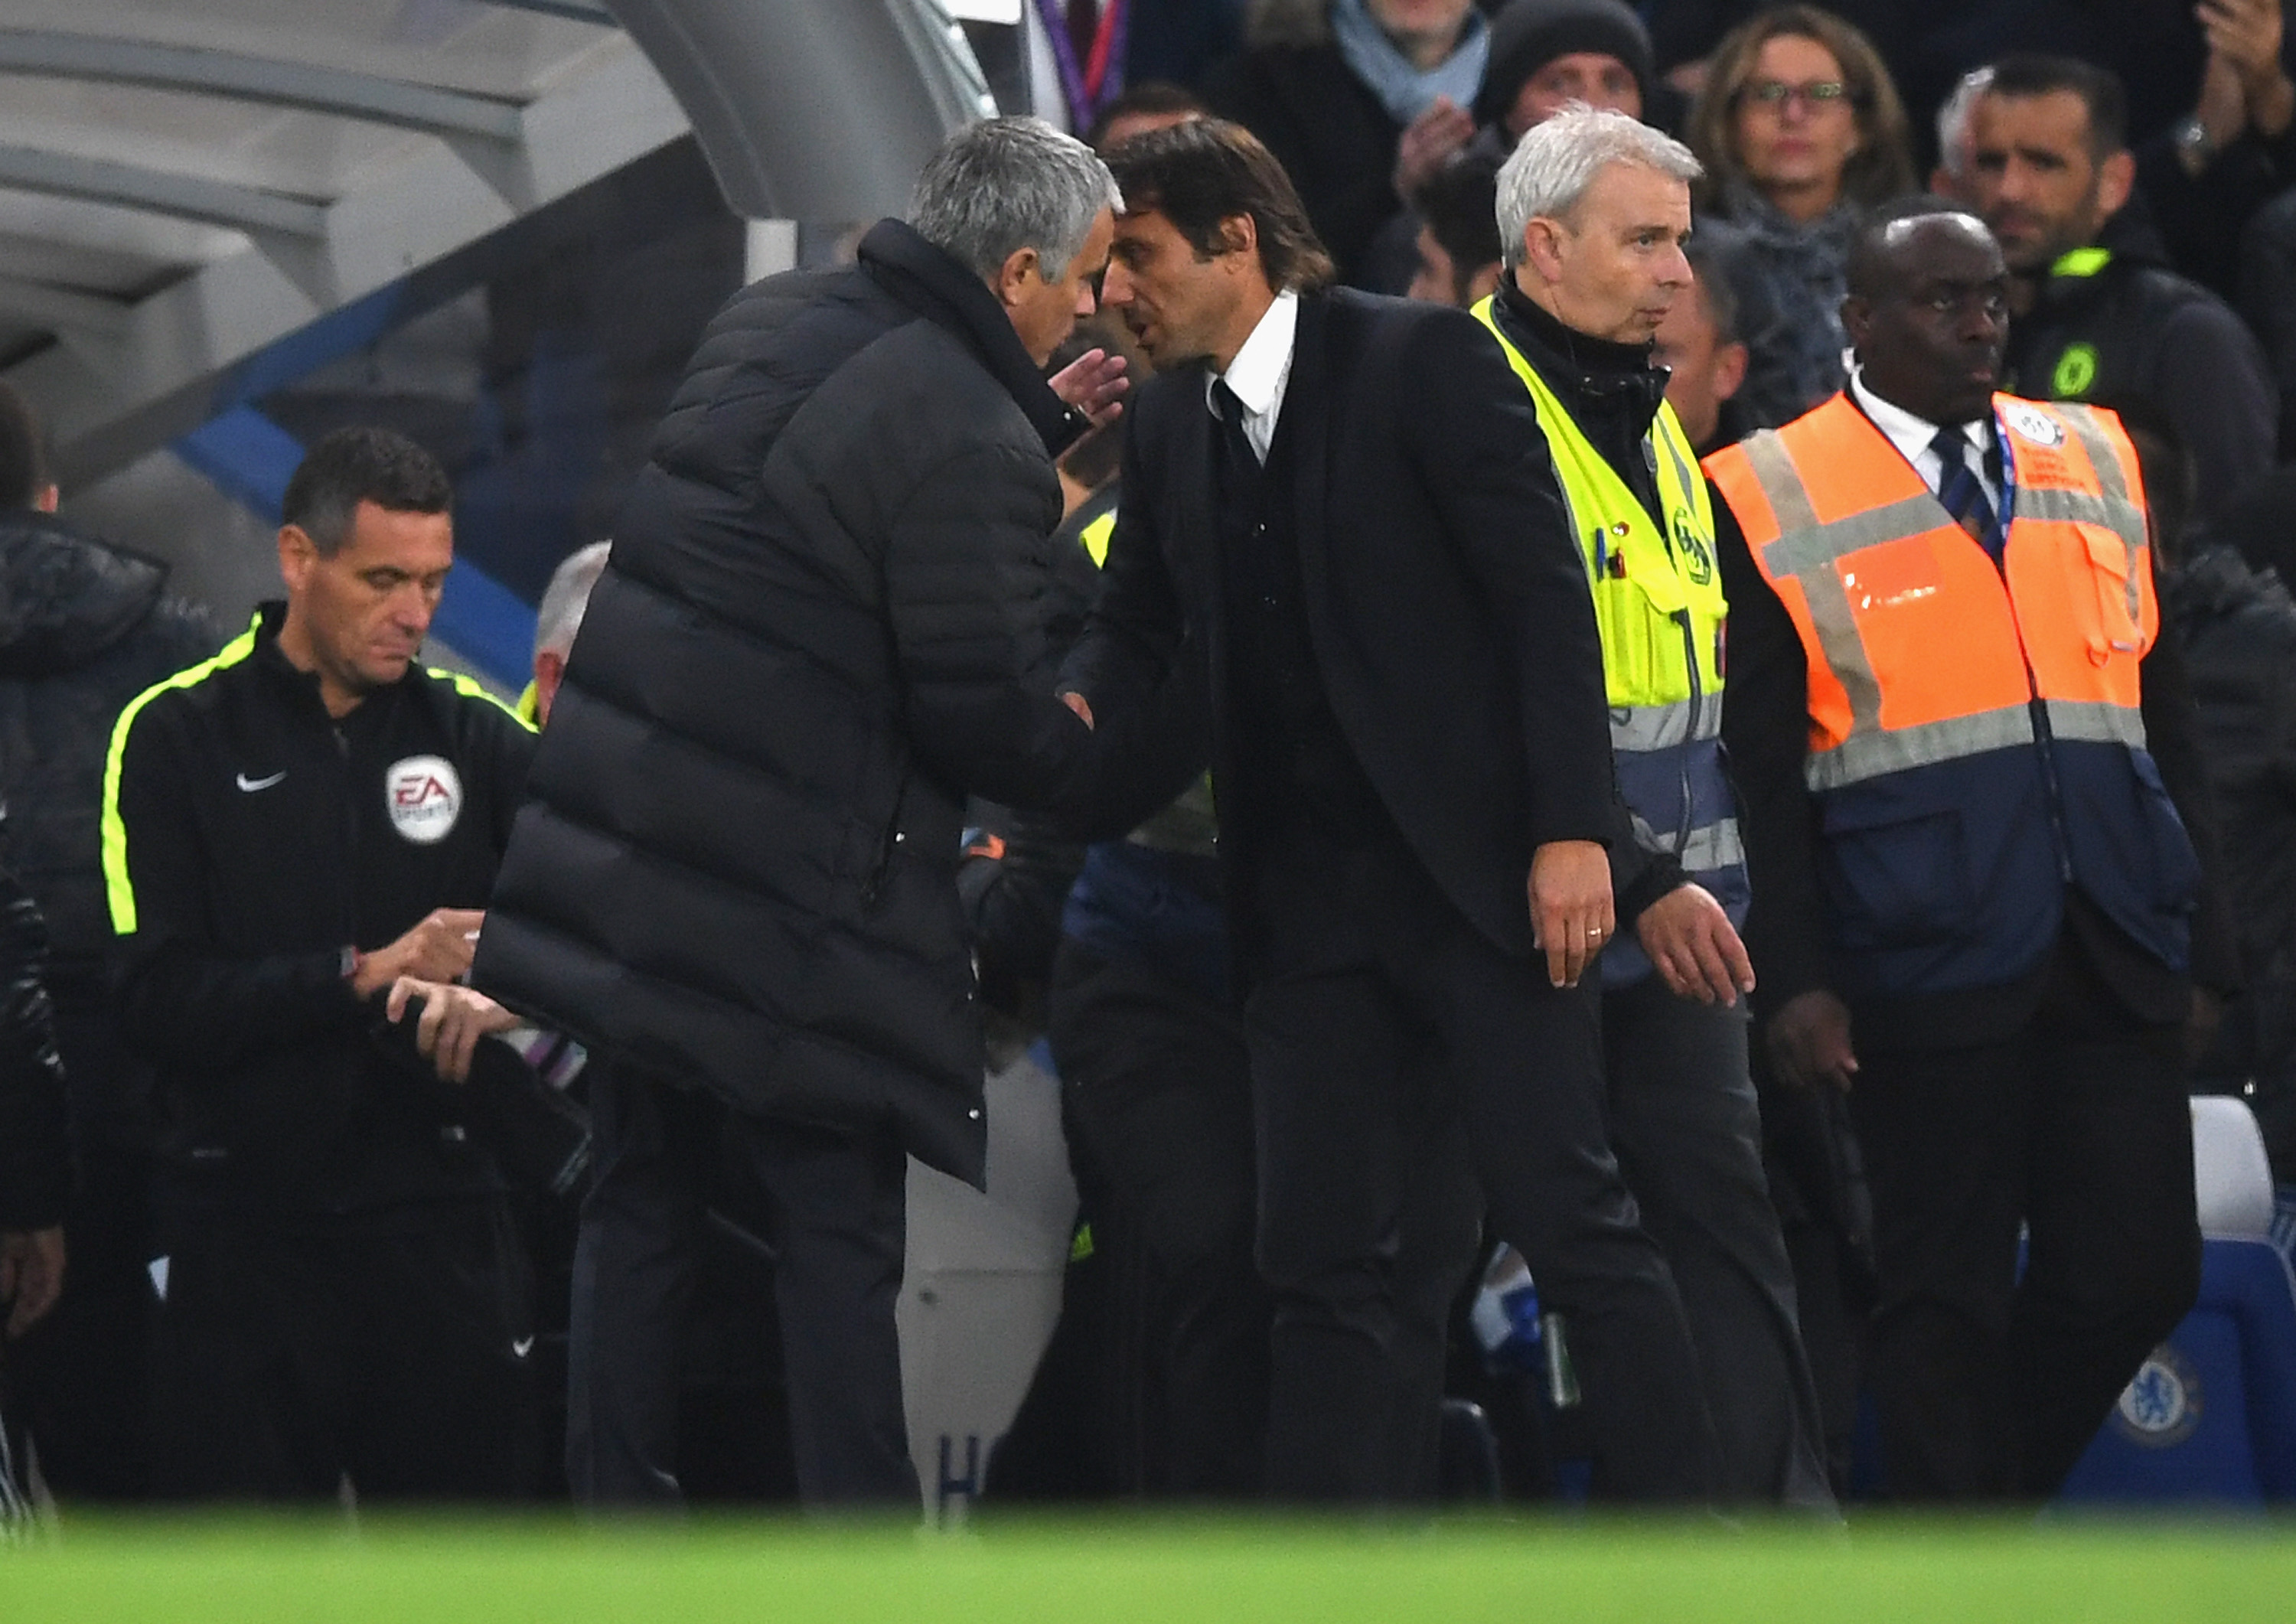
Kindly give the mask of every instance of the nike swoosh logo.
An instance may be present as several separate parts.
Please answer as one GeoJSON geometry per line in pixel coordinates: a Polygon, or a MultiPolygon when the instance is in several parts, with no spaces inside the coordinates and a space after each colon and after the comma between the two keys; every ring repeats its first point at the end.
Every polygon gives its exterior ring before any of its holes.
{"type": "Polygon", "coordinates": [[[528,1356],[533,1345],[535,1340],[531,1335],[524,1339],[514,1341],[512,1345],[512,1350],[514,1357],[522,1359],[528,1356]]]}
{"type": "Polygon", "coordinates": [[[258,780],[250,780],[242,772],[236,776],[237,788],[243,792],[256,792],[274,786],[283,781],[287,772],[282,771],[258,780]]]}

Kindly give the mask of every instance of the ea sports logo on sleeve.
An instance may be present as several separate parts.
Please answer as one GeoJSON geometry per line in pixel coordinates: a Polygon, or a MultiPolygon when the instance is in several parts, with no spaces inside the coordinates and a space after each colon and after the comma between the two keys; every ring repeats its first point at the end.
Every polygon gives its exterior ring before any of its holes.
{"type": "Polygon", "coordinates": [[[395,830],[408,841],[427,846],[443,840],[454,828],[462,807],[464,791],[454,764],[437,755],[423,755],[405,759],[390,767],[385,775],[386,808],[395,830]]]}

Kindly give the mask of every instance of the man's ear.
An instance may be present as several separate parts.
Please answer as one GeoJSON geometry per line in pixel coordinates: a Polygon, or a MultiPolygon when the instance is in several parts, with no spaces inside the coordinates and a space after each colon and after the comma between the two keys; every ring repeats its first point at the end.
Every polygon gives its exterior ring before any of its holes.
{"type": "Polygon", "coordinates": [[[316,542],[299,526],[291,523],[282,527],[277,535],[277,549],[282,577],[291,590],[299,589],[317,563],[320,555],[316,542]]]}
{"type": "Polygon", "coordinates": [[[1535,217],[1525,224],[1522,264],[1529,267],[1533,276],[1548,284],[1559,283],[1562,276],[1562,244],[1566,234],[1560,223],[1546,217],[1535,217]]]}
{"type": "Polygon", "coordinates": [[[2099,223],[2111,218],[2126,206],[2133,193],[2136,177],[2136,161],[2132,153],[2123,149],[2107,157],[2100,167],[2098,181],[2099,223]]]}
{"type": "Polygon", "coordinates": [[[1248,212],[1222,217],[1218,227],[1221,254],[1242,254],[1257,258],[1258,242],[1256,219],[1248,212]]]}
{"type": "Polygon", "coordinates": [[[996,287],[1001,304],[1009,308],[1017,306],[1022,299],[1031,281],[1042,281],[1042,272],[1038,250],[1033,247],[1022,247],[1010,255],[1000,268],[996,287]]]}
{"type": "Polygon", "coordinates": [[[51,481],[40,487],[35,496],[32,504],[34,510],[52,515],[57,512],[60,503],[60,487],[51,481]]]}
{"type": "Polygon", "coordinates": [[[1734,341],[1718,348],[1715,352],[1712,376],[1713,391],[1718,401],[1726,401],[1734,398],[1743,385],[1751,358],[1750,349],[1744,342],[1734,341]]]}
{"type": "Polygon", "coordinates": [[[1872,311],[1871,301],[1863,295],[1850,294],[1844,298],[1839,312],[1845,333],[1849,338],[1853,349],[1860,349],[1870,328],[1872,311]]]}

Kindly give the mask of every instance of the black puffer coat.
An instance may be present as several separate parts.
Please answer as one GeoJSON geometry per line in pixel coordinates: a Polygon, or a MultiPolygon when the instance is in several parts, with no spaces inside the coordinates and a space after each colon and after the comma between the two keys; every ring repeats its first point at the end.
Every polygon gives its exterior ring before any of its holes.
{"type": "Polygon", "coordinates": [[[42,979],[46,952],[46,934],[37,905],[13,875],[0,868],[0,1230],[43,1230],[62,1221],[70,1184],[63,1075],[53,1041],[52,1008],[42,979]]]}
{"type": "Polygon", "coordinates": [[[1017,805],[1063,800],[1103,750],[1053,694],[1043,622],[1060,495],[1048,453],[1081,426],[1045,385],[986,286],[905,226],[873,227],[852,271],[776,277],[745,289],[715,320],[675,398],[619,524],[533,770],[477,956],[477,984],[647,1074],[705,1087],[749,1111],[834,1125],[892,1125],[921,1160],[976,1181],[982,1175],[981,1042],[955,874],[967,793],[1017,805]]]}
{"type": "Polygon", "coordinates": [[[223,640],[205,611],[165,595],[166,566],[90,539],[48,515],[25,511],[0,517],[0,796],[5,796],[5,861],[34,897],[46,920],[57,975],[96,984],[112,937],[104,904],[99,833],[102,781],[112,725],[127,702],[152,685],[213,653],[223,640]]]}

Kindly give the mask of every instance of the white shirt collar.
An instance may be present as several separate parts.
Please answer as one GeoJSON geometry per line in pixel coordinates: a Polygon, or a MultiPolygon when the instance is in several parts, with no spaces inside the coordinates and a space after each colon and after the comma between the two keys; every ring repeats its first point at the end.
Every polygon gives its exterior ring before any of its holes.
{"type": "MultiPolygon", "coordinates": [[[[1863,383],[1862,372],[1853,373],[1849,386],[1856,400],[1874,423],[1910,463],[1919,463],[1921,453],[1930,452],[1939,426],[1879,397],[1863,383]]],[[[1993,428],[1988,415],[1958,426],[1964,437],[1981,452],[1992,444],[1993,428]]],[[[1931,461],[1933,466],[1936,459],[1931,452],[1931,461]]]]}
{"type": "Polygon", "coordinates": [[[1246,415],[1245,431],[1257,454],[1265,460],[1287,387],[1295,347],[1299,303],[1298,292],[1288,290],[1277,294],[1224,373],[1206,378],[1207,403],[1212,405],[1211,388],[1213,381],[1225,381],[1241,403],[1246,415]]]}

